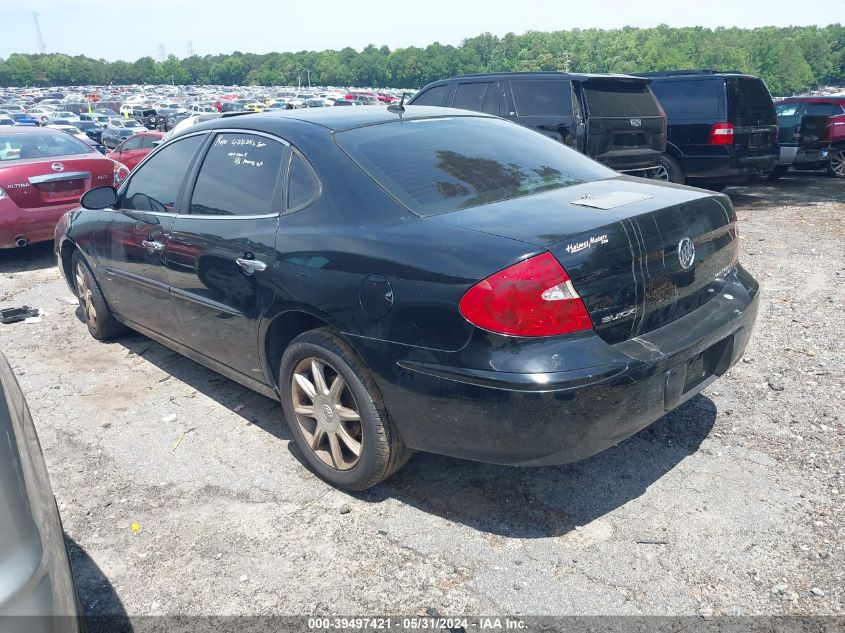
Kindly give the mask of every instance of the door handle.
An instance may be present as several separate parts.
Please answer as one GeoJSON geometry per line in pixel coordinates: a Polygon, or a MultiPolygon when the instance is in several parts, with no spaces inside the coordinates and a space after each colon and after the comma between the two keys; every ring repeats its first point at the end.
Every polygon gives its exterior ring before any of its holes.
{"type": "Polygon", "coordinates": [[[164,245],[160,242],[153,240],[143,240],[141,243],[148,253],[152,254],[160,251],[164,249],[164,245]]]}
{"type": "Polygon", "coordinates": [[[237,265],[241,268],[245,275],[251,275],[256,271],[260,272],[266,270],[267,265],[262,261],[253,259],[237,258],[235,260],[237,265]]]}

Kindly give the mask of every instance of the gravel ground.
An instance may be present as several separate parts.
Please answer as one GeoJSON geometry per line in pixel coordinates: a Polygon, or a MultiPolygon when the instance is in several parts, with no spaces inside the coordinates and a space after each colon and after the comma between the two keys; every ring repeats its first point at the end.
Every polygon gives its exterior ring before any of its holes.
{"type": "Polygon", "coordinates": [[[845,535],[843,531],[845,416],[845,182],[814,175],[792,175],[776,183],[730,188],[740,219],[742,261],[765,288],[756,333],[742,362],[698,397],[620,445],[582,463],[539,469],[501,468],[420,453],[393,479],[366,493],[351,495],[332,489],[307,471],[297,456],[277,405],[137,334],[106,345],[90,338],[54,265],[50,245],[0,253],[0,305],[30,304],[48,312],[40,323],[0,326],[0,346],[16,371],[36,421],[67,535],[83,603],[88,614],[465,614],[732,614],[845,614],[845,535]]]}

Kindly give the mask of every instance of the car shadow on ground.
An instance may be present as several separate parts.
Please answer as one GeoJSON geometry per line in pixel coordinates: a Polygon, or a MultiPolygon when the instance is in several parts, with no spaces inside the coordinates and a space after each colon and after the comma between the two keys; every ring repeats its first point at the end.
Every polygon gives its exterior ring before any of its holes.
{"type": "Polygon", "coordinates": [[[725,188],[724,193],[730,197],[735,206],[743,208],[753,208],[759,206],[770,206],[775,203],[785,206],[809,206],[818,203],[841,202],[845,193],[845,181],[829,176],[824,172],[801,172],[792,171],[775,182],[754,182],[741,186],[732,186],[725,188]]]}
{"type": "Polygon", "coordinates": [[[716,406],[710,399],[699,395],[624,442],[583,461],[555,467],[525,468],[490,465],[427,454],[416,454],[406,467],[382,485],[357,495],[363,500],[375,503],[391,497],[432,514],[485,532],[509,537],[538,538],[563,535],[606,514],[643,494],[649,487],[689,455],[695,453],[714,425],[716,418],[716,406]]]}
{"type": "Polygon", "coordinates": [[[53,253],[53,242],[44,242],[29,246],[0,250],[0,273],[4,274],[35,271],[55,267],[57,263],[53,253]]]}
{"type": "MultiPolygon", "coordinates": [[[[292,439],[283,417],[282,409],[278,401],[268,398],[241,385],[138,333],[131,332],[114,340],[113,344],[119,344],[127,350],[129,354],[140,356],[177,380],[185,384],[237,414],[246,421],[257,426],[275,437],[286,441],[292,439]]],[[[77,307],[76,316],[84,324],[81,309],[77,307]]]]}
{"type": "Polygon", "coordinates": [[[113,586],[96,563],[88,555],[83,548],[70,537],[65,534],[65,539],[71,563],[75,583],[85,622],[85,633],[131,633],[133,629],[124,607],[113,586]]]}
{"type": "MultiPolygon", "coordinates": [[[[625,441],[584,461],[555,467],[527,468],[500,466],[423,453],[415,454],[407,465],[389,480],[365,492],[351,494],[359,501],[376,504],[392,498],[425,512],[489,533],[512,537],[537,538],[561,535],[597,519],[643,494],[647,489],[684,459],[697,451],[715,423],[717,410],[711,399],[699,395],[625,441]]],[[[245,406],[236,414],[281,440],[287,441],[290,454],[307,468],[305,460],[293,442],[279,403],[254,392],[139,334],[129,334],[115,340],[131,354],[137,354],[178,380],[233,411],[241,404],[245,406]]]]}

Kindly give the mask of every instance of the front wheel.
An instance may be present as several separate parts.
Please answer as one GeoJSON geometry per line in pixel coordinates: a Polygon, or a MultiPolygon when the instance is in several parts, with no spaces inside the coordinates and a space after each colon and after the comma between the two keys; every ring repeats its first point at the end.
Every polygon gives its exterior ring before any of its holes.
{"type": "Polygon", "coordinates": [[[831,176],[839,178],[845,178],[845,148],[841,147],[833,150],[827,165],[827,171],[831,176]]]}
{"type": "Polygon", "coordinates": [[[404,445],[384,406],[372,375],[354,351],[330,329],[322,328],[303,333],[294,340],[283,354],[279,376],[280,389],[284,413],[296,444],[311,468],[321,477],[337,487],[352,490],[365,490],[388,478],[406,463],[411,453],[404,445]]]}

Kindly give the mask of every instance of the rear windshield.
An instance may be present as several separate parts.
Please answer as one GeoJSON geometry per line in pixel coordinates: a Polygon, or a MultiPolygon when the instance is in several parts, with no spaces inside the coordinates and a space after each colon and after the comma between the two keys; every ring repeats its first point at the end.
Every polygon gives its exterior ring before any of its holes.
{"type": "Polygon", "coordinates": [[[521,126],[493,118],[457,117],[398,121],[339,132],[335,138],[340,147],[388,192],[417,214],[427,216],[473,207],[611,177],[616,173],[551,139],[521,126]]]}
{"type": "Polygon", "coordinates": [[[834,116],[842,113],[842,106],[837,104],[823,103],[807,103],[805,108],[804,115],[811,116],[834,116]]]}
{"type": "Polygon", "coordinates": [[[53,134],[44,133],[10,134],[0,134],[0,161],[7,161],[19,159],[44,158],[62,156],[87,154],[95,151],[87,144],[65,133],[61,132],[53,134]]]}
{"type": "Polygon", "coordinates": [[[775,108],[769,92],[762,80],[755,77],[729,77],[725,79],[728,101],[728,111],[729,121],[738,126],[761,125],[772,125],[776,124],[775,108]]]}
{"type": "Polygon", "coordinates": [[[646,84],[621,81],[605,82],[591,81],[583,84],[584,91],[588,105],[589,115],[593,117],[659,116],[660,112],[656,99],[646,84]]]}
{"type": "Polygon", "coordinates": [[[654,93],[663,107],[668,119],[679,120],[695,120],[716,121],[720,118],[719,107],[721,100],[721,80],[714,78],[706,79],[655,81],[651,86],[654,93]]]}

